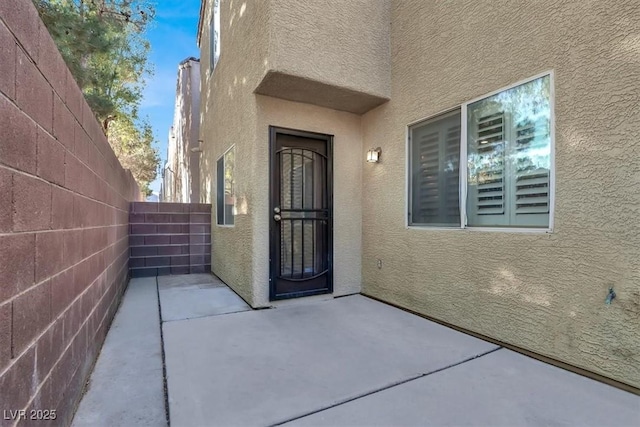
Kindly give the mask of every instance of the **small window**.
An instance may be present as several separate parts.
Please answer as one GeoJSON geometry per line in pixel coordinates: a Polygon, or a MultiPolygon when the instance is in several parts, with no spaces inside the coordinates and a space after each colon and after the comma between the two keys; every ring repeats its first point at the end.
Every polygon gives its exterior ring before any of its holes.
{"type": "Polygon", "coordinates": [[[551,228],[552,182],[552,122],[551,75],[547,74],[480,99],[463,104],[460,109],[438,116],[409,127],[409,225],[421,225],[443,227],[551,228]],[[467,196],[461,199],[460,192],[467,196]]]}
{"type": "Polygon", "coordinates": [[[460,227],[459,192],[459,176],[461,112],[457,110],[420,123],[410,128],[410,164],[411,174],[410,187],[411,207],[409,225],[420,225],[460,227]]]}
{"type": "Polygon", "coordinates": [[[235,150],[232,146],[217,162],[217,197],[216,199],[217,225],[234,225],[235,207],[235,193],[234,164],[235,150]]]}

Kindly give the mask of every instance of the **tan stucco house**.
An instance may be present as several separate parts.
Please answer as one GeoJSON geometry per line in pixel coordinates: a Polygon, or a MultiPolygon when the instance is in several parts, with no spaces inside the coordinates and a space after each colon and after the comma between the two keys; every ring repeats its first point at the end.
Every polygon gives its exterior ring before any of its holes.
{"type": "Polygon", "coordinates": [[[274,300],[324,293],[339,296],[359,292],[530,353],[637,388],[640,384],[640,128],[640,9],[636,0],[606,2],[597,0],[475,1],[372,0],[326,1],[265,0],[203,0],[198,37],[201,50],[201,201],[214,204],[212,271],[254,307],[270,306],[274,300]]]}

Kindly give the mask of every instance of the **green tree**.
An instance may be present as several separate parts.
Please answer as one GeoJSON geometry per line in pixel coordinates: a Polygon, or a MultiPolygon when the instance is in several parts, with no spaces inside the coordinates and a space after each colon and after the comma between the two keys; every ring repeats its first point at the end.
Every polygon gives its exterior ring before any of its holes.
{"type": "Polygon", "coordinates": [[[151,4],[144,0],[33,0],[43,20],[73,75],[83,92],[88,103],[100,122],[111,145],[123,166],[129,168],[145,193],[150,194],[149,184],[156,176],[160,159],[157,152],[152,146],[154,140],[148,121],[140,118],[138,112],[146,77],[153,73],[147,57],[151,46],[145,36],[145,31],[153,19],[155,12],[151,4]]]}
{"type": "Polygon", "coordinates": [[[135,178],[141,185],[141,189],[145,194],[150,195],[151,191],[148,185],[156,177],[159,160],[157,153],[150,148],[153,141],[153,135],[151,127],[147,121],[141,121],[137,124],[133,123],[129,116],[121,116],[116,120],[111,121],[108,126],[109,140],[113,148],[115,153],[123,167],[130,169],[135,178]]]}

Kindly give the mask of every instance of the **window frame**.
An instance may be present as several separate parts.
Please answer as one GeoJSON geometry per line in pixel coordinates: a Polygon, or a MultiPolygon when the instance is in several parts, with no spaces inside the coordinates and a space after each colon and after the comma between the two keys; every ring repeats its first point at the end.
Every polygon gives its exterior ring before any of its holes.
{"type": "MultiPolygon", "coordinates": [[[[218,164],[222,159],[223,181],[224,179],[224,171],[226,168],[225,157],[229,152],[234,151],[233,168],[233,172],[232,170],[234,185],[235,183],[235,144],[231,145],[221,156],[216,159],[216,184],[215,188],[216,194],[215,201],[216,199],[216,226],[221,227],[227,228],[231,228],[235,227],[235,217],[237,216],[235,212],[233,214],[233,223],[229,224],[225,224],[226,214],[225,216],[224,194],[222,196],[223,203],[222,204],[222,223],[219,222],[219,208],[218,204],[220,199],[218,194],[219,186],[220,182],[218,182],[218,164]]],[[[233,210],[235,211],[235,184],[233,193],[234,201],[233,210]]],[[[222,191],[224,192],[224,186],[222,191]]]]}
{"type": "Polygon", "coordinates": [[[555,178],[555,79],[554,70],[549,70],[516,82],[467,101],[455,106],[412,122],[406,125],[405,130],[406,173],[405,178],[405,228],[420,230],[439,230],[444,231],[459,230],[497,232],[548,234],[554,232],[556,176],[555,178]],[[468,154],[468,106],[474,103],[496,95],[508,90],[547,76],[549,77],[550,135],[549,209],[549,222],[548,227],[513,227],[491,226],[482,227],[474,226],[468,226],[467,210],[468,154]],[[425,224],[410,224],[409,216],[412,209],[411,180],[412,169],[411,150],[411,129],[422,123],[450,113],[457,110],[461,110],[460,152],[459,173],[459,188],[460,226],[451,227],[425,224]]]}
{"type": "MultiPolygon", "coordinates": [[[[460,105],[440,112],[434,115],[409,124],[406,129],[406,139],[407,143],[406,147],[407,151],[407,186],[406,191],[408,203],[407,204],[406,227],[419,228],[456,230],[464,227],[459,226],[453,226],[430,224],[412,224],[408,218],[412,211],[413,196],[412,179],[412,144],[411,137],[412,129],[419,126],[424,123],[445,116],[462,109],[460,105]]],[[[461,178],[462,168],[459,166],[459,185],[459,198],[461,193],[462,180],[461,178]]],[[[462,212],[462,206],[460,206],[461,212],[460,219],[461,223],[463,221],[462,212]]],[[[461,138],[462,136],[462,128],[461,130],[461,138]]]]}

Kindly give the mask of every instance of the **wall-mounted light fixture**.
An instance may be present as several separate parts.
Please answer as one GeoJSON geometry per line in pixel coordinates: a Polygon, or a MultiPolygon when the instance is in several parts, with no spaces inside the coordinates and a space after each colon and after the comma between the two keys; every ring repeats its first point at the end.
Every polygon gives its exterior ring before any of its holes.
{"type": "Polygon", "coordinates": [[[367,162],[372,163],[378,163],[380,160],[381,152],[381,148],[379,147],[377,148],[372,148],[368,150],[367,155],[367,162]]]}

